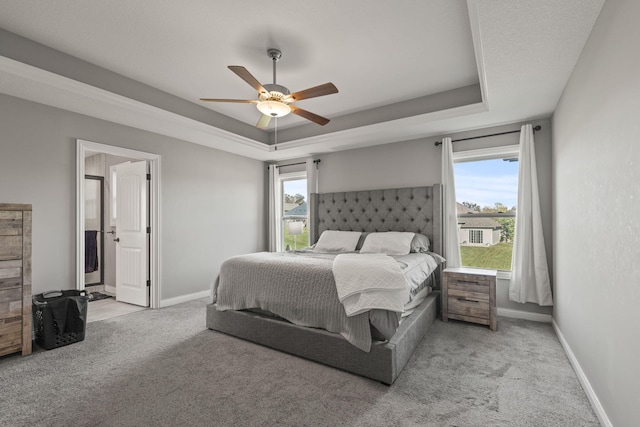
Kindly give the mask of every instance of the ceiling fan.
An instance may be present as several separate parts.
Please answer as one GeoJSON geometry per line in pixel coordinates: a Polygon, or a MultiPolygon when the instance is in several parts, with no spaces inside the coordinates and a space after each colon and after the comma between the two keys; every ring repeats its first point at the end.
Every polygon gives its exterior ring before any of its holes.
{"type": "Polygon", "coordinates": [[[271,48],[267,52],[273,63],[273,84],[262,85],[247,69],[241,66],[228,66],[228,68],[250,85],[258,92],[258,99],[252,100],[200,98],[201,101],[210,102],[223,102],[256,104],[257,108],[262,114],[256,126],[262,129],[267,128],[272,117],[282,117],[292,113],[321,125],[325,125],[331,120],[295,106],[293,103],[302,100],[337,93],[338,89],[331,83],[327,83],[300,91],[292,93],[284,86],[276,84],[276,62],[281,58],[282,54],[280,50],[271,48]]]}

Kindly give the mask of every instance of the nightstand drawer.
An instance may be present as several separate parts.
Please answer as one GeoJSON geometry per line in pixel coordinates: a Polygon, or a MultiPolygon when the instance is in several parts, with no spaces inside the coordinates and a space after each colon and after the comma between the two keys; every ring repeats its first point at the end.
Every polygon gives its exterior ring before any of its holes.
{"type": "Polygon", "coordinates": [[[459,314],[472,317],[487,319],[489,318],[490,310],[489,312],[490,306],[488,299],[484,300],[473,299],[468,297],[454,297],[448,296],[448,308],[450,314],[459,314]]]}
{"type": "Polygon", "coordinates": [[[487,298],[488,298],[490,288],[490,284],[488,280],[462,280],[453,278],[453,280],[449,279],[448,286],[449,292],[456,291],[465,293],[469,293],[486,294],[487,298]]]}
{"type": "Polygon", "coordinates": [[[474,300],[480,300],[484,301],[489,302],[490,298],[488,285],[486,288],[480,288],[476,287],[471,289],[461,289],[453,288],[449,287],[448,292],[448,297],[464,298],[474,300]]]}

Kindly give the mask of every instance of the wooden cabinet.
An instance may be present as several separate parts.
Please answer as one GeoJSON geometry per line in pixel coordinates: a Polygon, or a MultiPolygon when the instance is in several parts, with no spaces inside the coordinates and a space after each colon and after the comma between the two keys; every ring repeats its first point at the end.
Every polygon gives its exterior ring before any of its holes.
{"type": "Polygon", "coordinates": [[[497,327],[496,302],[496,282],[497,270],[463,268],[448,268],[443,271],[443,303],[442,318],[444,322],[453,319],[488,325],[490,329],[495,331],[497,327]]]}
{"type": "Polygon", "coordinates": [[[31,205],[19,204],[0,204],[0,356],[20,351],[25,355],[30,354],[32,350],[31,269],[31,205]]]}

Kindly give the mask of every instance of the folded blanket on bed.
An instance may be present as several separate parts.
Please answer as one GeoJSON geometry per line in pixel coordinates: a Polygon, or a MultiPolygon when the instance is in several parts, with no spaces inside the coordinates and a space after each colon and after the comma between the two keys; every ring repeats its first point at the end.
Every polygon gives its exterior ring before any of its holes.
{"type": "Polygon", "coordinates": [[[339,254],[334,260],[332,269],[339,299],[342,303],[348,317],[357,315],[373,309],[382,309],[402,313],[405,305],[409,300],[409,291],[402,271],[396,260],[384,254],[339,254]]]}

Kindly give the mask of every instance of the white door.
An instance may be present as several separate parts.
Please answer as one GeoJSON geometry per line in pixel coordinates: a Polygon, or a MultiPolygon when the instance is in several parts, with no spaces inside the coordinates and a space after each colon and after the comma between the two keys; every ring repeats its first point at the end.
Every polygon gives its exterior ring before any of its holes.
{"type": "Polygon", "coordinates": [[[116,300],[145,307],[149,306],[149,289],[147,285],[148,267],[147,232],[147,209],[148,203],[147,196],[147,168],[146,161],[116,165],[116,181],[117,185],[116,204],[116,300]]]}

